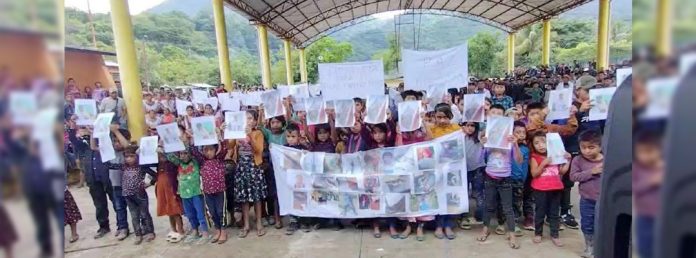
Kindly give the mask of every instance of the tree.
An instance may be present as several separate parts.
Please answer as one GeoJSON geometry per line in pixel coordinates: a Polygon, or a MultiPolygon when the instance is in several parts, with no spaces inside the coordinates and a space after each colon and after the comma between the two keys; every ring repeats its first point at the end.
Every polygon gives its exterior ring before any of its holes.
{"type": "Polygon", "coordinates": [[[397,45],[396,38],[396,34],[390,34],[387,36],[387,40],[389,43],[388,49],[382,51],[377,53],[378,54],[373,55],[372,59],[377,60],[382,60],[384,66],[384,70],[386,74],[390,74],[396,70],[397,70],[398,62],[400,59],[400,49],[397,45]]]}
{"type": "Polygon", "coordinates": [[[315,42],[306,49],[307,60],[308,78],[310,82],[316,83],[319,79],[318,72],[318,63],[333,63],[342,62],[352,54],[352,47],[350,43],[346,42],[339,42],[330,37],[325,37],[315,42]]]}
{"type": "Polygon", "coordinates": [[[474,76],[481,77],[496,77],[503,74],[503,61],[500,54],[505,52],[505,46],[503,43],[502,36],[498,33],[480,32],[470,39],[468,44],[469,48],[468,54],[469,60],[469,73],[474,76]]]}

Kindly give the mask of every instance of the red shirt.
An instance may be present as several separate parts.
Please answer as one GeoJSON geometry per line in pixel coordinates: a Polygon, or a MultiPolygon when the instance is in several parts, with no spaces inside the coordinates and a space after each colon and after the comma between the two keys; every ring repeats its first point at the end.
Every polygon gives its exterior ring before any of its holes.
{"type": "MultiPolygon", "coordinates": [[[[534,190],[541,191],[549,191],[560,190],[565,189],[561,180],[560,169],[560,165],[548,165],[543,168],[542,174],[538,177],[533,178],[531,182],[531,186],[534,190]]],[[[539,164],[547,157],[536,153],[532,153],[532,158],[539,164]]]]}

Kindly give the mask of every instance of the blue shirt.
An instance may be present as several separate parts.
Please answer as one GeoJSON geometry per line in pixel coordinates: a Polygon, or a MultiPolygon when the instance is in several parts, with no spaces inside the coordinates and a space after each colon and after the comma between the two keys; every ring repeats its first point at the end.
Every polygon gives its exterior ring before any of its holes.
{"type": "Polygon", "coordinates": [[[523,158],[522,162],[518,163],[513,160],[512,165],[511,179],[524,182],[527,179],[529,172],[530,148],[523,144],[519,145],[520,152],[523,158]]]}
{"type": "Polygon", "coordinates": [[[502,105],[505,109],[506,110],[511,108],[514,107],[514,103],[512,97],[505,95],[501,97],[492,96],[491,101],[493,105],[497,104],[502,105]]]}

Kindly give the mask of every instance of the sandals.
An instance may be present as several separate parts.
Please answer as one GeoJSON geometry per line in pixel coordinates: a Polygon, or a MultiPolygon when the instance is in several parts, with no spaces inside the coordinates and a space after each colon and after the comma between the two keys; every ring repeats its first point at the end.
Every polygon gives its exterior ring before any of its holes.
{"type": "Polygon", "coordinates": [[[476,238],[477,241],[481,242],[485,242],[490,235],[490,232],[488,231],[485,233],[483,233],[476,238]]]}
{"type": "Polygon", "coordinates": [[[519,249],[520,247],[520,245],[516,238],[514,241],[510,238],[512,237],[507,237],[508,242],[509,246],[513,249],[519,249]]]}
{"type": "Polygon", "coordinates": [[[266,232],[262,227],[261,229],[257,229],[257,237],[261,237],[265,235],[266,233],[266,232]]]}
{"type": "Polygon", "coordinates": [[[532,243],[538,244],[542,242],[542,236],[541,236],[538,235],[534,237],[532,241],[534,242],[532,243]]]}
{"type": "Polygon", "coordinates": [[[239,232],[238,237],[239,238],[244,238],[248,235],[249,231],[249,229],[243,229],[239,232]]]}
{"type": "Polygon", "coordinates": [[[444,239],[445,237],[444,233],[440,232],[437,232],[437,230],[434,234],[434,236],[438,239],[444,239]]]}
{"type": "Polygon", "coordinates": [[[175,233],[170,236],[168,234],[167,242],[172,243],[178,243],[184,239],[184,236],[178,233],[175,233]]]}
{"type": "Polygon", "coordinates": [[[77,241],[78,239],[79,241],[79,235],[74,235],[76,236],[71,236],[69,239],[69,243],[73,243],[77,241]]]}
{"type": "Polygon", "coordinates": [[[283,223],[280,221],[276,221],[278,222],[274,224],[274,228],[277,229],[282,229],[283,227],[283,223]]]}

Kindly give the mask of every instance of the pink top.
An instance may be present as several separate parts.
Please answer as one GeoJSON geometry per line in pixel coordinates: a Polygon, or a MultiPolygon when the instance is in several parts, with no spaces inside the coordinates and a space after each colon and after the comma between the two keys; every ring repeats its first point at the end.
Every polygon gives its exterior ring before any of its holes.
{"type": "MultiPolygon", "coordinates": [[[[531,182],[531,186],[534,190],[541,191],[548,191],[561,190],[564,188],[563,184],[561,180],[560,171],[560,165],[548,165],[543,168],[542,174],[538,177],[533,178],[531,182]]],[[[539,154],[533,153],[532,158],[539,164],[547,157],[539,154]]]]}

